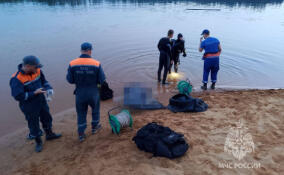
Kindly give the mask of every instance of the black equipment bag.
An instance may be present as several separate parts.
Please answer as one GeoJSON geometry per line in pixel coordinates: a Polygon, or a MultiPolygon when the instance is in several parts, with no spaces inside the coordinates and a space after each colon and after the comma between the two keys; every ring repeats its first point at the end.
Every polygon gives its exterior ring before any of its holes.
{"type": "Polygon", "coordinates": [[[105,100],[107,100],[113,98],[113,90],[109,88],[109,86],[107,82],[105,80],[101,86],[100,91],[100,99],[104,101],[105,100]]]}
{"type": "Polygon", "coordinates": [[[208,105],[201,99],[197,98],[194,98],[190,96],[188,96],[184,94],[178,94],[170,98],[168,108],[170,110],[173,112],[202,112],[207,110],[208,109],[208,105]]]}
{"type": "Polygon", "coordinates": [[[175,158],[183,156],[186,152],[188,150],[189,146],[186,142],[182,134],[178,133],[175,132],[168,127],[165,127],[153,122],[146,125],[139,130],[136,135],[132,140],[134,141],[139,149],[148,152],[153,153],[153,156],[158,156],[170,158],[175,158]]]}

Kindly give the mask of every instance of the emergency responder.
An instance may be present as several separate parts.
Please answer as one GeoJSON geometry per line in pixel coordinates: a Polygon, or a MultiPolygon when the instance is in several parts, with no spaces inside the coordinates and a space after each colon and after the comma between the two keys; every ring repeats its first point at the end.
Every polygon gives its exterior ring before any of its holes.
{"type": "Polygon", "coordinates": [[[81,45],[81,56],[71,61],[69,65],[67,76],[67,81],[71,84],[75,84],[76,87],[74,93],[76,97],[76,102],[77,120],[79,140],[80,142],[84,141],[86,137],[85,132],[86,127],[87,129],[87,122],[86,118],[87,116],[88,106],[91,106],[92,110],[92,123],[91,121],[92,129],[92,134],[94,134],[101,128],[100,119],[100,101],[99,90],[98,85],[101,85],[105,80],[105,75],[101,66],[100,62],[96,60],[91,57],[92,53],[92,45],[86,42],[81,45]]]}
{"type": "Polygon", "coordinates": [[[160,39],[158,44],[158,48],[160,52],[159,62],[158,75],[158,82],[161,82],[161,72],[164,67],[164,71],[162,83],[164,85],[168,84],[170,83],[166,82],[167,76],[169,69],[170,64],[171,52],[172,43],[171,38],[173,37],[174,31],[170,29],[168,32],[167,37],[164,37],[160,39]]]}
{"type": "Polygon", "coordinates": [[[210,37],[210,33],[209,30],[205,29],[202,33],[201,35],[203,35],[200,39],[200,45],[199,50],[201,53],[204,49],[205,51],[205,52],[203,56],[204,63],[203,78],[203,86],[201,86],[201,89],[206,90],[207,90],[208,77],[210,72],[211,72],[211,79],[212,83],[211,85],[211,89],[215,89],[215,85],[217,81],[217,74],[219,70],[219,57],[222,50],[221,47],[220,43],[218,39],[213,37],[210,37]]]}
{"type": "Polygon", "coordinates": [[[19,102],[19,106],[22,112],[23,112],[28,123],[29,132],[29,139],[35,139],[36,144],[35,149],[36,152],[41,152],[43,145],[41,137],[43,133],[40,128],[39,121],[41,121],[44,130],[46,135],[46,140],[52,140],[61,137],[61,134],[57,134],[53,133],[52,128],[52,117],[49,111],[49,107],[46,100],[45,93],[53,94],[53,89],[47,81],[43,73],[40,68],[42,67],[38,58],[34,56],[27,56],[23,58],[23,63],[18,66],[18,72],[14,73],[10,81],[11,93],[14,98],[19,102]]]}
{"type": "Polygon", "coordinates": [[[173,63],[174,65],[174,70],[177,74],[178,70],[178,65],[180,64],[180,60],[179,57],[180,53],[183,53],[183,57],[186,57],[186,53],[184,45],[183,35],[180,32],[177,37],[177,38],[178,39],[173,41],[172,52],[171,62],[170,63],[169,74],[171,74],[171,70],[173,63]]]}

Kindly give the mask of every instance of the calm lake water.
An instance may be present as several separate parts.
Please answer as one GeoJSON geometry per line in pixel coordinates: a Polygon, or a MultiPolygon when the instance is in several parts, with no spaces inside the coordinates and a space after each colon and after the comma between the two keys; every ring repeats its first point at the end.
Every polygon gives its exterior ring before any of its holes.
{"type": "Polygon", "coordinates": [[[0,106],[1,115],[0,122],[0,137],[25,125],[24,117],[18,108],[17,104],[10,96],[9,80],[24,56],[32,54],[38,56],[45,65],[43,69],[48,79],[55,89],[56,95],[50,106],[53,113],[59,112],[74,106],[74,98],[72,94],[74,87],[67,84],[65,77],[69,61],[80,55],[80,44],[86,40],[94,44],[94,58],[100,60],[107,76],[107,80],[116,92],[115,96],[121,96],[121,88],[125,82],[137,81],[146,82],[154,82],[155,85],[159,54],[156,46],[159,39],[166,35],[167,30],[171,28],[175,30],[175,35],[180,32],[184,35],[188,57],[181,58],[180,75],[184,78],[189,78],[197,88],[201,83],[203,62],[200,58],[202,54],[197,51],[201,31],[206,28],[211,29],[211,34],[219,39],[223,48],[218,86],[222,88],[284,88],[284,7],[283,0],[261,0],[256,2],[251,0],[175,0],[92,0],[0,0],[0,58],[0,91],[1,95],[0,106]],[[188,9],[204,9],[221,9],[219,10],[185,10],[188,9]]]}

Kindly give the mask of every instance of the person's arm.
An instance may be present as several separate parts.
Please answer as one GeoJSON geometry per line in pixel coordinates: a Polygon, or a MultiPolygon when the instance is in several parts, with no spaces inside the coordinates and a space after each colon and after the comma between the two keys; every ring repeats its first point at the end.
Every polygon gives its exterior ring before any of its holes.
{"type": "Polygon", "coordinates": [[[221,54],[222,50],[221,45],[219,43],[218,48],[218,49],[221,54]]]}
{"type": "Polygon", "coordinates": [[[14,77],[10,80],[11,94],[14,98],[15,100],[20,101],[25,101],[31,98],[36,95],[43,93],[45,93],[45,91],[41,89],[37,89],[36,91],[32,92],[25,92],[24,89],[24,85],[16,78],[14,77]]]}
{"type": "Polygon", "coordinates": [[[186,57],[187,56],[185,48],[185,41],[182,41],[182,47],[183,57],[186,57]]]}
{"type": "Polygon", "coordinates": [[[71,66],[69,65],[67,72],[67,76],[66,77],[67,81],[71,84],[72,84],[76,83],[74,81],[74,77],[71,66]]]}
{"type": "Polygon", "coordinates": [[[102,67],[101,68],[101,64],[99,67],[98,76],[98,82],[101,86],[106,79],[105,74],[102,67]]]}
{"type": "Polygon", "coordinates": [[[204,49],[204,42],[202,42],[203,38],[202,36],[200,39],[200,43],[199,52],[202,52],[204,49]]]}
{"type": "Polygon", "coordinates": [[[16,78],[12,78],[10,81],[11,94],[14,98],[15,100],[20,101],[24,101],[29,99],[27,98],[30,98],[35,95],[33,92],[24,92],[24,85],[16,78]]]}
{"type": "Polygon", "coordinates": [[[161,38],[158,43],[157,47],[160,52],[161,49],[161,38]]]}
{"type": "Polygon", "coordinates": [[[53,89],[49,83],[46,79],[42,71],[40,71],[40,75],[42,86],[43,86],[45,90],[53,89]]]}
{"type": "Polygon", "coordinates": [[[172,46],[170,42],[167,44],[167,51],[169,56],[172,57],[172,46]]]}

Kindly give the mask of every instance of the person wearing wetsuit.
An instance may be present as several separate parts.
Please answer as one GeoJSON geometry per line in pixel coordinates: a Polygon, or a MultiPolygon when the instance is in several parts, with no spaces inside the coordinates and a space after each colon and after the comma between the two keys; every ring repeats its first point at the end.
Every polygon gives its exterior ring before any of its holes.
{"type": "Polygon", "coordinates": [[[171,44],[171,39],[173,36],[174,32],[173,30],[169,30],[168,32],[168,36],[166,37],[164,37],[159,40],[158,47],[160,54],[159,60],[158,77],[158,82],[161,82],[161,72],[164,67],[164,71],[162,83],[164,85],[168,84],[170,83],[166,82],[168,70],[169,70],[170,60],[172,54],[171,52],[172,42],[171,44]]]}
{"type": "Polygon", "coordinates": [[[183,57],[186,57],[186,53],[184,45],[183,35],[180,32],[177,37],[177,40],[173,41],[172,52],[171,62],[170,63],[169,74],[171,74],[171,70],[173,63],[174,65],[174,69],[177,74],[178,71],[178,65],[180,64],[180,60],[179,57],[180,53],[183,53],[183,57]]]}

